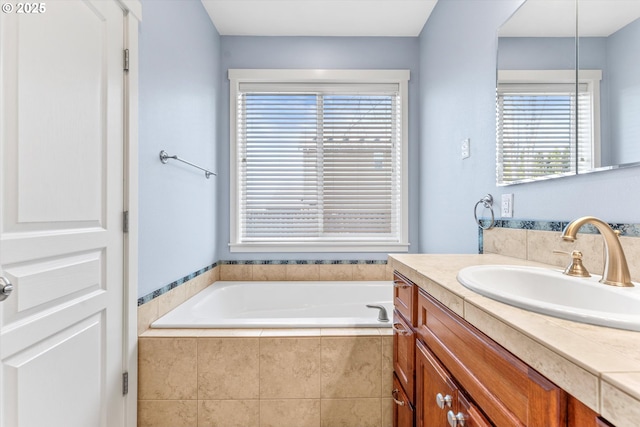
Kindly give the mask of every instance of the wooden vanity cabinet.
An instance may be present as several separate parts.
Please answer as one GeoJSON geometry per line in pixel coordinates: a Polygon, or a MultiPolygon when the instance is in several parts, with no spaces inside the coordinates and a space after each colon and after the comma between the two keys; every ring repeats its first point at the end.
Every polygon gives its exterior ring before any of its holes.
{"type": "Polygon", "coordinates": [[[402,401],[405,397],[410,401],[408,407],[398,405],[394,410],[394,426],[436,427],[443,426],[487,427],[492,426],[548,427],[583,426],[571,423],[568,413],[568,395],[558,387],[410,281],[396,272],[394,276],[394,400],[402,401]],[[409,408],[416,408],[413,424],[408,424],[407,420],[411,415],[409,408]]]}

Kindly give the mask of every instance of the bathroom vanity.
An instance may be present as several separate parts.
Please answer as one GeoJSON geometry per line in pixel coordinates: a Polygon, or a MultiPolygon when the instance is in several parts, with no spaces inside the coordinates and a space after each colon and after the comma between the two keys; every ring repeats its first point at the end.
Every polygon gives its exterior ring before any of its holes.
{"type": "Polygon", "coordinates": [[[394,427],[471,426],[530,426],[553,427],[569,426],[590,427],[637,425],[640,421],[640,333],[583,324],[537,314],[485,298],[462,286],[455,278],[459,269],[472,265],[499,264],[550,266],[508,257],[489,255],[391,255],[388,261],[394,272],[394,427]]]}

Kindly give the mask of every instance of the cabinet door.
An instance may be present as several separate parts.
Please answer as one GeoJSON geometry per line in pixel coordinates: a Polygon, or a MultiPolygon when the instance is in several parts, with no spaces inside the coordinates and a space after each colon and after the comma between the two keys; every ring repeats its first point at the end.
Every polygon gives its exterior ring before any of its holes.
{"type": "Polygon", "coordinates": [[[427,348],[420,341],[416,342],[416,427],[449,427],[447,415],[451,410],[455,415],[458,411],[456,406],[458,390],[454,383],[446,371],[442,368],[437,360],[427,348]]]}
{"type": "Polygon", "coordinates": [[[394,370],[402,387],[405,391],[411,403],[414,404],[414,398],[415,388],[414,384],[415,372],[415,334],[413,330],[407,323],[405,319],[396,311],[394,311],[394,325],[393,323],[394,335],[393,360],[394,370]]]}
{"type": "Polygon", "coordinates": [[[394,402],[393,409],[393,427],[414,427],[414,410],[397,377],[394,377],[392,396],[394,402]]]}

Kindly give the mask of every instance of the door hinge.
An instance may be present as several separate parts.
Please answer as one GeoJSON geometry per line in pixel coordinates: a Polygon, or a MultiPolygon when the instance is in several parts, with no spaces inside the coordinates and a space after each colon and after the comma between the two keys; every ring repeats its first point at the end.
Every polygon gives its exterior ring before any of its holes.
{"type": "Polygon", "coordinates": [[[129,71],[129,49],[124,49],[123,56],[123,67],[124,71],[129,71]]]}
{"type": "Polygon", "coordinates": [[[129,231],[129,211],[124,211],[123,214],[123,231],[124,233],[128,233],[129,231]]]}
{"type": "Polygon", "coordinates": [[[129,384],[128,385],[129,379],[129,377],[128,372],[124,372],[122,376],[122,392],[123,396],[128,394],[129,384]]]}

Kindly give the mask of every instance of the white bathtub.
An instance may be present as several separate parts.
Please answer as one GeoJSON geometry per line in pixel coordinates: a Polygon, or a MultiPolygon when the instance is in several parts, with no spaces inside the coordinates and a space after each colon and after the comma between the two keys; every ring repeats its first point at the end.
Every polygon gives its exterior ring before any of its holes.
{"type": "Polygon", "coordinates": [[[151,324],[151,328],[306,328],[339,327],[391,327],[391,320],[384,322],[378,321],[379,309],[365,307],[372,304],[384,306],[390,320],[393,315],[393,281],[345,281],[341,282],[329,281],[267,281],[263,282],[241,281],[218,281],[151,324]]]}

